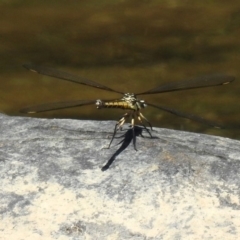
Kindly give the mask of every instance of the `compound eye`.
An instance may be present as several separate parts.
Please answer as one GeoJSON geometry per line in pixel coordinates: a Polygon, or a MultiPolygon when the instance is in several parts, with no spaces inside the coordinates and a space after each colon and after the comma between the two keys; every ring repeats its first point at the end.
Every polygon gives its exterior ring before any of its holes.
{"type": "Polygon", "coordinates": [[[140,104],[142,108],[148,107],[147,106],[147,105],[144,100],[140,100],[140,104]]]}

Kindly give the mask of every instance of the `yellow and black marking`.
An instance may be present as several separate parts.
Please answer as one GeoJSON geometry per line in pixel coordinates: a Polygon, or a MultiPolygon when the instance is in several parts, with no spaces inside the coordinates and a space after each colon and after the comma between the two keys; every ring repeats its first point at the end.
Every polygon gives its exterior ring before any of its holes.
{"type": "Polygon", "coordinates": [[[132,93],[128,93],[124,94],[123,98],[122,98],[118,100],[105,101],[99,100],[101,99],[96,100],[96,105],[98,109],[103,108],[116,108],[128,110],[132,110],[136,111],[141,109],[147,107],[147,105],[144,100],[141,100],[137,99],[136,95],[132,93]]]}
{"type": "Polygon", "coordinates": [[[120,99],[119,100],[109,101],[103,101],[99,99],[97,100],[96,101],[96,106],[98,109],[105,108],[116,108],[128,110],[135,110],[134,108],[135,106],[130,103],[124,101],[120,99]]]}

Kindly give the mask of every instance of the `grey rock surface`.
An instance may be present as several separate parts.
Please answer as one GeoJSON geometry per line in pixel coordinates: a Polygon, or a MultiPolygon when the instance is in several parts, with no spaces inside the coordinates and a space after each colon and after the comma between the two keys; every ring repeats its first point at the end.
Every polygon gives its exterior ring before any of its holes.
{"type": "Polygon", "coordinates": [[[104,149],[108,144],[115,122],[108,122],[54,119],[38,119],[22,117],[11,117],[0,114],[0,169],[1,173],[0,212],[1,216],[0,229],[0,239],[28,240],[53,239],[170,239],[240,239],[240,141],[225,138],[192,133],[155,128],[152,133],[156,138],[150,139],[145,132],[145,138],[137,137],[137,144],[138,152],[134,150],[132,143],[118,155],[113,163],[107,171],[102,172],[101,168],[111,157],[121,145],[115,145],[122,139],[115,139],[110,149],[104,149]]]}

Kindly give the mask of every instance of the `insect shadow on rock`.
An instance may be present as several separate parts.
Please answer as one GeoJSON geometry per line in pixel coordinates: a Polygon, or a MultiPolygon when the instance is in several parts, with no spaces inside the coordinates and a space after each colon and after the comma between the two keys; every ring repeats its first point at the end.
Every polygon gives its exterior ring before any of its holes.
{"type": "MultiPolygon", "coordinates": [[[[150,137],[152,137],[151,133],[152,127],[151,123],[147,119],[141,112],[142,109],[150,106],[178,116],[192,120],[215,127],[222,127],[220,125],[193,114],[186,113],[169,108],[165,106],[161,106],[150,103],[140,99],[136,96],[143,95],[154,94],[170,92],[184,90],[208,87],[212,86],[223,85],[233,82],[235,77],[224,74],[213,74],[176,82],[168,82],[149,90],[135,94],[133,93],[124,93],[87,79],[47,67],[38,66],[33,64],[26,64],[23,66],[32,71],[45,75],[68,81],[112,92],[124,95],[120,99],[104,100],[96,99],[98,100],[80,100],[64,102],[58,102],[42,104],[37,106],[32,106],[24,108],[19,112],[26,113],[35,113],[74,107],[78,107],[93,104],[95,104],[98,109],[105,108],[117,108],[126,110],[130,110],[122,116],[116,124],[113,133],[111,140],[109,144],[109,148],[118,130],[121,130],[126,121],[130,119],[133,139],[134,139],[136,133],[134,128],[136,119],[140,122],[143,127],[148,133],[150,137]],[[149,125],[147,128],[145,124],[149,125]]],[[[136,150],[136,145],[134,141],[134,147],[136,150]]]]}
{"type": "MultiPolygon", "coordinates": [[[[137,127],[135,124],[134,129],[135,134],[133,136],[132,131],[132,129],[128,129],[124,134],[119,137],[114,137],[117,138],[123,138],[117,145],[121,144],[120,148],[116,151],[108,161],[101,169],[102,171],[106,171],[111,165],[117,156],[128,147],[132,140],[135,147],[136,143],[136,138],[139,136],[144,137],[142,134],[142,133],[145,129],[145,128],[138,126],[137,127]]],[[[158,138],[156,137],[150,137],[153,138],[158,138]]]]}

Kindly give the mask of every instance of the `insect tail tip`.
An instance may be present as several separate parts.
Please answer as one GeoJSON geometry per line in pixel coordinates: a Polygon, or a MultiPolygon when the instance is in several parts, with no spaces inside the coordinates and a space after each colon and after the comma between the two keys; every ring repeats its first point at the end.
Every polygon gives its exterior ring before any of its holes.
{"type": "Polygon", "coordinates": [[[20,110],[20,113],[31,114],[33,114],[37,112],[35,111],[31,111],[24,109],[20,110]]]}

